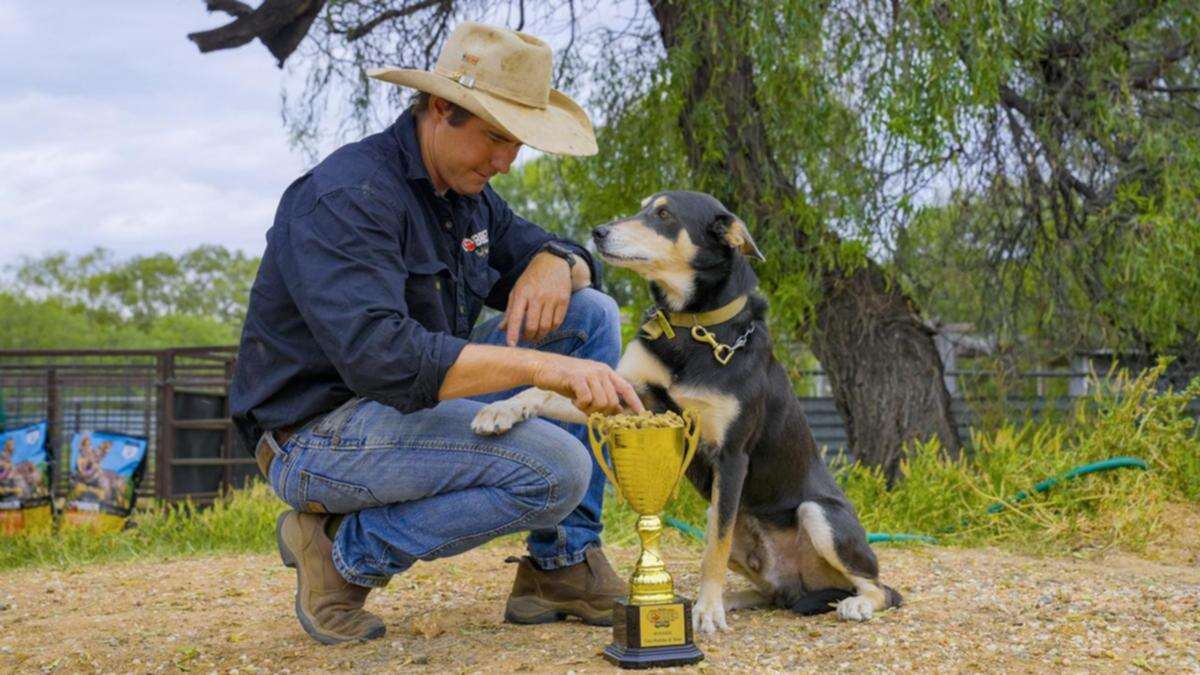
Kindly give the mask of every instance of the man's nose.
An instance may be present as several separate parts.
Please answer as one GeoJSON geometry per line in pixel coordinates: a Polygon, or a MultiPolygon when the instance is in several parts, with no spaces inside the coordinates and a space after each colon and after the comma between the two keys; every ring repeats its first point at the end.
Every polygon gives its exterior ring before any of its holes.
{"type": "Polygon", "coordinates": [[[493,169],[497,172],[507,174],[519,151],[519,148],[511,150],[500,150],[493,155],[492,162],[493,169]]]}

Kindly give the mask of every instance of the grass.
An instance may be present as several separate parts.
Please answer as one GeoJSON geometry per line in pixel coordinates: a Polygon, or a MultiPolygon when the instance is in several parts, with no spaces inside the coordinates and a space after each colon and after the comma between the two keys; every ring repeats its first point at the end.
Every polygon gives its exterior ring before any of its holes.
{"type": "MultiPolygon", "coordinates": [[[[945,544],[967,546],[994,545],[1020,551],[1044,553],[1115,548],[1140,553],[1174,535],[1169,522],[1180,508],[1194,511],[1200,498],[1200,441],[1186,405],[1200,394],[1200,380],[1183,392],[1157,392],[1153,387],[1162,366],[1135,377],[1118,374],[1114,384],[1091,399],[1080,401],[1069,419],[1007,424],[973,433],[970,454],[954,461],[945,457],[935,441],[915,446],[903,466],[904,479],[889,491],[880,472],[857,464],[840,468],[837,475],[868,531],[934,534],[945,544]],[[1120,470],[1080,478],[1008,507],[996,515],[986,515],[987,507],[1052,476],[1081,465],[1115,456],[1136,456],[1150,463],[1150,471],[1120,470]]],[[[136,515],[137,528],[101,536],[80,532],[34,537],[0,537],[0,570],[29,566],[71,567],[95,562],[221,553],[262,553],[274,551],[273,528],[276,516],[286,507],[260,482],[201,510],[187,503],[164,508],[151,504],[136,515]]],[[[635,544],[634,512],[610,495],[603,516],[607,543],[635,544]]],[[[703,528],[707,504],[686,481],[666,513],[703,528]]]]}

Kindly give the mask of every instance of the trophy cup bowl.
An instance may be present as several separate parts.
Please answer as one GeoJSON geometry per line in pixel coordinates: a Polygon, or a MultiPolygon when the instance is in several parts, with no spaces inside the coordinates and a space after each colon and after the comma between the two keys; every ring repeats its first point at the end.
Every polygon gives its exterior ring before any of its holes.
{"type": "Polygon", "coordinates": [[[695,456],[698,440],[698,414],[689,408],[680,415],[619,415],[608,417],[595,412],[588,420],[589,438],[593,454],[619,496],[625,499],[638,515],[637,530],[641,543],[641,551],[630,581],[630,597],[615,602],[613,627],[614,641],[602,652],[606,659],[623,668],[645,668],[693,664],[704,658],[693,642],[691,622],[691,601],[675,594],[672,577],[667,571],[659,550],[662,526],[659,514],[674,495],[687,467],[695,456]],[[611,467],[604,455],[603,446],[608,446],[611,467]]]}

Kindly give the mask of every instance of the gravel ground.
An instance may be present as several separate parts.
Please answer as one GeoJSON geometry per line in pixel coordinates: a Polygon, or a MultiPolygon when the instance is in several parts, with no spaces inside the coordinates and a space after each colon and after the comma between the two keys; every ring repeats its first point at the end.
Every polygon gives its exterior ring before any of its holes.
{"type": "MultiPolygon", "coordinates": [[[[267,555],[237,555],[87,566],[71,570],[39,569],[0,573],[0,672],[267,672],[300,673],[331,671],[533,672],[612,671],[597,653],[611,639],[611,631],[574,622],[522,628],[501,623],[501,613],[514,569],[501,561],[520,549],[498,544],[438,563],[421,564],[370,598],[369,607],[388,623],[388,635],[371,643],[324,647],[307,638],[292,614],[294,574],[267,555]]],[[[995,550],[878,547],[885,580],[906,595],[907,605],[860,624],[838,622],[832,615],[801,617],[777,610],[755,610],[731,614],[731,631],[698,641],[707,658],[698,669],[723,672],[806,671],[1200,671],[1200,569],[1194,556],[1170,565],[1117,554],[1092,559],[1027,557],[995,550]]],[[[699,551],[670,543],[665,553],[682,591],[695,595],[699,551]]],[[[609,551],[622,573],[628,572],[636,551],[626,548],[609,551]]]]}

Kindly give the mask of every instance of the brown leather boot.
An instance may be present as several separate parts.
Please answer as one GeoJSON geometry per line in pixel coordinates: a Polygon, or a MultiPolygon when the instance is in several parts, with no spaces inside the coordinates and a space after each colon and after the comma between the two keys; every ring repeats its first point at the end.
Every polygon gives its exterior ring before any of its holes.
{"type": "Polygon", "coordinates": [[[628,596],[628,585],[616,575],[599,546],[590,546],[585,551],[585,560],[572,566],[551,570],[540,570],[528,556],[508,559],[519,563],[516,577],[505,610],[505,621],[518,624],[537,624],[562,620],[569,616],[576,616],[589,625],[612,626],[614,599],[628,596]]]}
{"type": "Polygon", "coordinates": [[[348,583],[333,566],[332,543],[325,531],[327,515],[286,511],[277,520],[277,539],[283,563],[297,570],[297,589],[294,609],[302,626],[313,638],[326,645],[355,640],[362,641],[383,637],[386,629],[382,621],[376,616],[362,609],[370,588],[348,583]]]}

